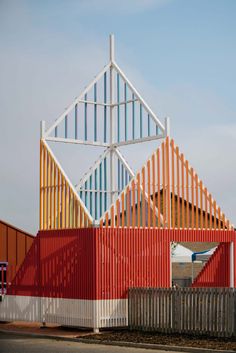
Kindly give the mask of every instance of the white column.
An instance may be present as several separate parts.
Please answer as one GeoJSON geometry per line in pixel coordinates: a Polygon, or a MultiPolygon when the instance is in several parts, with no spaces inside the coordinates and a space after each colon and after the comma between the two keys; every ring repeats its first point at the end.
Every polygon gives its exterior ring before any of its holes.
{"type": "Polygon", "coordinates": [[[169,117],[165,117],[165,136],[170,136],[170,118],[169,117]]]}
{"type": "Polygon", "coordinates": [[[230,244],[230,287],[233,288],[234,288],[234,244],[232,241],[230,244]]]}
{"type": "Polygon", "coordinates": [[[114,109],[112,105],[114,102],[114,84],[113,71],[114,51],[114,36],[112,33],[110,36],[110,59],[111,63],[110,70],[110,149],[110,196],[111,194],[110,199],[111,203],[113,203],[115,198],[115,192],[114,194],[115,188],[115,165],[114,150],[112,146],[114,142],[114,138],[115,134],[114,130],[115,126],[113,116],[113,109],[114,109]]]}
{"type": "Polygon", "coordinates": [[[41,139],[44,138],[45,132],[45,121],[41,120],[43,121],[40,121],[40,137],[41,139]]]}

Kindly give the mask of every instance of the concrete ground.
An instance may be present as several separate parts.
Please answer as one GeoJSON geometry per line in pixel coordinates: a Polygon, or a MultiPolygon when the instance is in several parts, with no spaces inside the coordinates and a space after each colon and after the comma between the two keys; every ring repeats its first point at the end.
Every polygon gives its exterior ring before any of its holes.
{"type": "MultiPolygon", "coordinates": [[[[38,338],[30,336],[23,336],[21,335],[4,333],[0,332],[0,353],[56,353],[97,353],[107,352],[114,353],[146,353],[149,351],[147,349],[133,348],[123,347],[107,346],[99,344],[88,344],[77,342],[60,341],[60,340],[44,338],[38,338]]],[[[157,350],[152,350],[152,352],[164,352],[157,350]]]]}

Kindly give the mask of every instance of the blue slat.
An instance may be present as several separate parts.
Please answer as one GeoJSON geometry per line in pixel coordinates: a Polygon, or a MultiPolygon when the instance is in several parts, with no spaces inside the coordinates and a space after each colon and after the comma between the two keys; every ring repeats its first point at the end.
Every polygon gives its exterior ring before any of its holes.
{"type": "Polygon", "coordinates": [[[59,136],[58,135],[58,129],[59,128],[55,127],[55,137],[59,136]]]}
{"type": "Polygon", "coordinates": [[[104,195],[104,212],[107,208],[107,191],[106,193],[107,189],[107,160],[108,159],[104,158],[104,192],[105,190],[104,195]]]}
{"type": "Polygon", "coordinates": [[[135,97],[133,93],[132,95],[132,102],[133,100],[132,105],[132,139],[135,139],[135,103],[134,101],[135,97]]]}
{"type": "Polygon", "coordinates": [[[156,135],[158,135],[158,126],[156,124],[156,135]]]}
{"type": "Polygon", "coordinates": [[[120,161],[118,158],[118,194],[120,191],[120,161]]]}
{"type": "Polygon", "coordinates": [[[126,104],[127,98],[127,85],[125,82],[124,87],[124,92],[125,108],[125,141],[127,141],[127,102],[126,104]]]}
{"type": "Polygon", "coordinates": [[[101,217],[103,212],[102,211],[102,191],[101,193],[102,187],[102,163],[100,163],[99,166],[99,191],[100,189],[99,196],[99,216],[101,217]]]}
{"type": "Polygon", "coordinates": [[[77,122],[78,116],[77,117],[78,110],[78,106],[76,103],[75,108],[75,139],[79,138],[78,137],[78,136],[77,128],[79,127],[77,127],[78,121],[77,122]]]}
{"type": "MultiPolygon", "coordinates": [[[[89,192],[85,191],[85,205],[88,209],[88,193],[89,192]]],[[[88,186],[87,180],[85,183],[85,190],[87,190],[88,186]]]]}
{"type": "MultiPolygon", "coordinates": [[[[98,105],[94,104],[94,141],[97,141],[97,106],[98,105]]],[[[97,100],[97,85],[95,82],[94,87],[94,102],[98,101],[97,100]]]]}
{"type": "MultiPolygon", "coordinates": [[[[107,142],[107,108],[108,107],[104,106],[104,142],[107,142]]],[[[104,76],[104,103],[107,103],[107,76],[105,71],[104,76]]]]}
{"type": "MultiPolygon", "coordinates": [[[[97,213],[98,206],[97,202],[97,198],[98,194],[97,196],[97,191],[95,191],[95,219],[97,219],[98,211],[97,213]]],[[[95,190],[97,190],[97,169],[95,169],[95,178],[94,182],[95,190]]]]}
{"type": "Polygon", "coordinates": [[[150,116],[148,113],[148,136],[150,136],[150,116]]]}
{"type": "MultiPolygon", "coordinates": [[[[87,103],[85,103],[84,106],[84,138],[86,142],[87,139],[87,103]]],[[[87,100],[87,94],[85,94],[84,99],[86,102],[87,100]]]]}
{"type": "Polygon", "coordinates": [[[125,166],[121,165],[121,185],[122,191],[124,188],[124,167],[125,166]]]}
{"type": "Polygon", "coordinates": [[[120,108],[119,104],[120,100],[120,77],[118,73],[117,76],[117,104],[118,102],[117,111],[117,141],[120,142],[120,108]]]}
{"type": "Polygon", "coordinates": [[[142,124],[143,126],[142,121],[142,106],[140,103],[140,138],[142,138],[143,134],[143,127],[142,124]]]}
{"type": "Polygon", "coordinates": [[[65,119],[65,138],[69,137],[68,136],[68,118],[66,114],[65,119]]]}
{"type": "MultiPolygon", "coordinates": [[[[93,207],[92,198],[93,194],[92,196],[92,191],[89,192],[90,198],[90,214],[93,215],[93,207]]],[[[91,174],[90,178],[89,182],[90,180],[89,187],[91,191],[92,189],[92,176],[91,174]]]]}

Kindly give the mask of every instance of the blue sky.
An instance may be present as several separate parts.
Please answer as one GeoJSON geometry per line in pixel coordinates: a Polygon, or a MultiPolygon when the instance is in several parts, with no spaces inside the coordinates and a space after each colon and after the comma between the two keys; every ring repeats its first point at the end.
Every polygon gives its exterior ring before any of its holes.
{"type": "MultiPolygon", "coordinates": [[[[232,222],[236,223],[236,187],[235,183],[236,167],[236,103],[235,99],[236,85],[236,2],[228,0],[165,0],[122,0],[118,1],[100,0],[76,0],[26,1],[0,0],[0,104],[1,108],[0,125],[0,161],[1,165],[0,182],[0,217],[24,229],[36,233],[38,226],[38,155],[39,121],[43,119],[49,124],[56,118],[81,90],[108,61],[108,34],[114,32],[116,39],[116,60],[162,121],[167,114],[171,119],[171,133],[221,207],[232,222]]],[[[146,153],[150,154],[151,150],[144,149],[146,153]]]]}

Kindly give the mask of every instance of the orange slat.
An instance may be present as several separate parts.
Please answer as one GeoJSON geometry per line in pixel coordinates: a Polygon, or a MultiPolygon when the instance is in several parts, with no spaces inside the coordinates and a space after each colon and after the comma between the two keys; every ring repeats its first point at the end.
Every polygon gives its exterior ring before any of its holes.
{"type": "Polygon", "coordinates": [[[157,152],[157,187],[158,185],[157,190],[158,194],[157,195],[158,201],[157,199],[158,215],[158,226],[160,229],[161,225],[161,219],[160,215],[161,213],[161,209],[160,192],[160,149],[158,149],[157,152]]]}
{"type": "Polygon", "coordinates": [[[153,197],[152,202],[153,200],[152,218],[152,226],[155,227],[156,225],[156,214],[155,210],[156,204],[156,197],[155,192],[156,194],[155,184],[156,180],[155,182],[155,154],[153,154],[152,157],[152,193],[153,197]]]}
{"type": "Polygon", "coordinates": [[[141,194],[140,189],[140,173],[138,173],[137,176],[137,226],[140,227],[140,198],[141,194]]]}
{"type": "Polygon", "coordinates": [[[200,181],[200,228],[203,229],[203,188],[202,181],[200,181]]]}
{"type": "Polygon", "coordinates": [[[62,197],[61,195],[62,199],[61,201],[62,203],[62,229],[66,228],[65,227],[65,182],[64,177],[65,176],[61,175],[62,179],[61,177],[62,183],[61,181],[62,187],[62,197]]]}
{"type": "Polygon", "coordinates": [[[122,229],[125,225],[125,221],[124,208],[125,208],[124,201],[124,191],[121,195],[122,207],[122,219],[121,223],[122,229]]]}
{"type": "Polygon", "coordinates": [[[208,203],[207,190],[205,186],[204,190],[205,206],[205,229],[208,229],[208,203]]]}
{"type": "Polygon", "coordinates": [[[177,228],[180,229],[180,175],[179,158],[179,148],[177,145],[176,150],[176,156],[177,172],[177,228]]]}
{"type": "Polygon", "coordinates": [[[214,214],[214,229],[216,229],[216,201],[213,202],[214,214]]]}
{"type": "Polygon", "coordinates": [[[130,191],[129,186],[127,186],[126,191],[126,212],[127,226],[129,229],[130,225],[130,191]]]}
{"type": "Polygon", "coordinates": [[[210,193],[209,198],[209,208],[210,222],[209,228],[212,229],[212,197],[210,193]]]}
{"type": "Polygon", "coordinates": [[[39,217],[40,221],[40,230],[44,229],[43,228],[43,192],[44,194],[43,185],[43,148],[42,141],[40,141],[40,213],[39,217]]]}
{"type": "Polygon", "coordinates": [[[61,178],[61,174],[58,168],[57,169],[58,176],[57,187],[57,214],[58,222],[57,220],[58,225],[58,229],[61,229],[61,181],[62,183],[61,178]]]}
{"type": "Polygon", "coordinates": [[[148,160],[147,165],[147,177],[148,193],[148,228],[150,228],[151,217],[150,210],[151,212],[150,199],[150,160],[148,160]]]}
{"type": "Polygon", "coordinates": [[[171,143],[171,151],[172,169],[172,212],[171,210],[172,218],[172,226],[174,229],[176,225],[175,216],[175,172],[174,155],[174,141],[172,138],[171,143]]]}
{"type": "Polygon", "coordinates": [[[181,173],[182,189],[182,229],[186,228],[185,227],[185,203],[184,188],[184,184],[185,186],[184,181],[184,157],[182,153],[181,154],[180,158],[181,162],[181,173]]]}
{"type": "Polygon", "coordinates": [[[47,229],[47,151],[45,147],[44,148],[44,228],[42,229],[47,229]]]}
{"type": "Polygon", "coordinates": [[[136,224],[136,218],[135,220],[136,216],[135,218],[136,209],[135,194],[135,180],[132,180],[131,186],[132,192],[132,227],[134,228],[136,224]]]}
{"type": "Polygon", "coordinates": [[[162,152],[162,195],[163,213],[163,226],[165,229],[166,225],[166,202],[165,197],[166,199],[166,195],[165,174],[165,167],[166,169],[165,162],[165,148],[164,141],[161,146],[162,152]]]}
{"type": "Polygon", "coordinates": [[[198,183],[199,185],[198,180],[198,176],[196,173],[195,178],[195,193],[196,197],[195,195],[196,201],[196,221],[195,226],[197,230],[199,228],[198,215],[199,210],[198,201],[198,183]]]}
{"type": "Polygon", "coordinates": [[[47,166],[48,164],[47,181],[47,229],[51,229],[51,221],[50,217],[51,209],[51,158],[49,153],[48,152],[47,166]]]}
{"type": "Polygon", "coordinates": [[[171,196],[170,189],[170,168],[169,164],[170,160],[169,151],[169,138],[167,135],[166,142],[166,170],[167,188],[166,192],[167,198],[167,218],[168,228],[172,227],[171,226],[171,204],[170,200],[171,196]]]}
{"type": "Polygon", "coordinates": [[[186,228],[190,228],[189,215],[189,165],[187,159],[185,164],[186,184],[186,228]]]}
{"type": "Polygon", "coordinates": [[[194,174],[193,169],[192,167],[190,172],[191,176],[191,212],[192,210],[191,215],[191,224],[192,230],[195,226],[194,217],[194,174]]]}
{"type": "Polygon", "coordinates": [[[57,227],[57,219],[56,221],[57,213],[57,170],[55,162],[54,164],[54,221],[53,228],[56,229],[57,227]]]}
{"type": "Polygon", "coordinates": [[[111,208],[111,227],[114,227],[114,205],[112,205],[111,208]]]}
{"type": "Polygon", "coordinates": [[[105,227],[107,228],[109,224],[109,222],[108,211],[105,215],[105,227]]]}
{"type": "Polygon", "coordinates": [[[120,201],[118,198],[116,201],[116,216],[117,214],[116,226],[119,227],[120,225],[120,201]]]}
{"type": "Polygon", "coordinates": [[[142,227],[145,227],[146,225],[146,209],[145,205],[146,207],[145,191],[145,167],[143,167],[142,170],[142,227]]]}
{"type": "Polygon", "coordinates": [[[218,208],[218,229],[221,229],[221,220],[222,222],[221,217],[221,210],[219,206],[218,208]]]}

